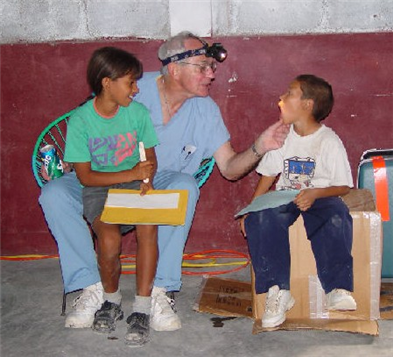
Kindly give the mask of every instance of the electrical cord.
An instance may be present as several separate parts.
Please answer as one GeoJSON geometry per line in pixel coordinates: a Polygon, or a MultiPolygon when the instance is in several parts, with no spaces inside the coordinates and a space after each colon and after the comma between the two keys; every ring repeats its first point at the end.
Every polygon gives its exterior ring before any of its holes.
{"type": "MultiPolygon", "coordinates": [[[[183,254],[182,271],[182,275],[216,275],[225,274],[243,269],[249,265],[250,261],[249,255],[247,254],[232,250],[218,249],[212,249],[199,252],[183,254]],[[229,266],[230,268],[223,270],[218,270],[215,268],[229,266]]],[[[39,255],[33,254],[31,255],[0,256],[0,260],[13,261],[31,261],[35,260],[59,258],[59,255],[39,255]]],[[[135,253],[130,255],[121,255],[122,274],[135,274],[136,262],[136,257],[135,253]]]]}

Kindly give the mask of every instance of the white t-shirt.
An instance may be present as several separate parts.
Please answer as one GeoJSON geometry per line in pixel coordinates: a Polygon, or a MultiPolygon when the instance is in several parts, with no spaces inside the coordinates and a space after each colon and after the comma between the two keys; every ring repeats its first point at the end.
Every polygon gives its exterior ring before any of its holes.
{"type": "Polygon", "coordinates": [[[281,173],[280,177],[276,185],[276,190],[299,190],[309,188],[324,188],[334,186],[346,186],[353,187],[353,180],[350,166],[345,148],[341,140],[333,130],[323,125],[313,134],[305,136],[300,136],[294,131],[293,124],[283,146],[279,149],[268,152],[262,159],[256,169],[257,172],[266,176],[275,176],[281,173]]]}

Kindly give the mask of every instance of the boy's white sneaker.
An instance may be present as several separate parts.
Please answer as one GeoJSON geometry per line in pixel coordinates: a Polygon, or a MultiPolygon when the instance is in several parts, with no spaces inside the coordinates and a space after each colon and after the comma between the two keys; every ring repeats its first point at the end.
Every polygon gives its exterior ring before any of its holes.
{"type": "Polygon", "coordinates": [[[295,301],[294,299],[288,290],[282,290],[276,285],[270,288],[266,296],[265,307],[265,311],[262,317],[262,328],[272,328],[278,326],[284,322],[286,318],[286,311],[290,310],[294,305],[295,301]]]}
{"type": "Polygon", "coordinates": [[[342,289],[334,289],[326,295],[327,299],[327,305],[329,310],[346,310],[353,311],[357,309],[357,305],[356,302],[349,291],[342,289]]]}
{"type": "Polygon", "coordinates": [[[65,323],[65,327],[72,328],[90,328],[92,325],[96,311],[100,309],[100,308],[103,303],[103,288],[101,282],[97,283],[84,288],[82,294],[77,297],[73,302],[73,310],[67,315],[65,323]]]}
{"type": "Polygon", "coordinates": [[[166,289],[154,286],[151,294],[152,298],[152,304],[150,318],[150,327],[156,331],[173,331],[177,330],[181,328],[181,322],[176,312],[174,299],[169,298],[166,293],[166,289]]]}

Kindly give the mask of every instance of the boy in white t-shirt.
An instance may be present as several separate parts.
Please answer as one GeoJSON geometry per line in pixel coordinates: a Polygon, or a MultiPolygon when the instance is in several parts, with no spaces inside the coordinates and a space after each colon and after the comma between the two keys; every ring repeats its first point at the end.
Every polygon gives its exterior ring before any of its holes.
{"type": "Polygon", "coordinates": [[[262,175],[254,194],[253,199],[269,191],[279,174],[275,190],[300,190],[294,200],[287,204],[250,213],[241,219],[242,230],[247,239],[256,280],[255,282],[256,294],[267,293],[265,309],[261,325],[266,328],[276,327],[285,321],[285,312],[292,308],[295,302],[290,293],[290,261],[289,228],[301,213],[303,217],[307,236],[310,241],[316,262],[318,276],[327,295],[328,310],[356,310],[356,303],[350,293],[353,289],[353,261],[351,253],[352,243],[352,220],[347,207],[340,197],[348,193],[353,184],[350,166],[343,143],[333,130],[320,123],[331,113],[334,100],[331,86],[324,80],[313,75],[299,75],[290,85],[287,92],[280,97],[279,106],[283,122],[291,125],[290,132],[282,148],[266,153],[255,170],[262,175]]]}

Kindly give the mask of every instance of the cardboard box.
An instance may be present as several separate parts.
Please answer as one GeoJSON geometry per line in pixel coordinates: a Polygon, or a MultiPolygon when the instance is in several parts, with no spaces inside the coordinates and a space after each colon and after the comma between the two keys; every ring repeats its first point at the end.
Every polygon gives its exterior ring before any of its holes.
{"type": "Polygon", "coordinates": [[[252,310],[252,291],[250,282],[244,282],[231,279],[227,279],[205,276],[202,282],[200,292],[194,304],[194,311],[210,313],[222,316],[239,317],[253,317],[252,310]]]}
{"type": "Polygon", "coordinates": [[[353,219],[353,232],[354,236],[352,251],[354,263],[354,290],[353,295],[357,303],[357,311],[328,311],[326,307],[325,294],[317,277],[315,260],[311,250],[310,242],[308,241],[301,216],[290,228],[291,262],[291,293],[296,301],[294,307],[288,312],[286,321],[281,325],[273,329],[262,329],[261,318],[263,314],[265,305],[265,294],[256,294],[254,287],[254,275],[252,271],[252,285],[253,316],[255,320],[253,334],[269,330],[321,329],[326,330],[355,332],[373,335],[378,335],[378,325],[376,320],[380,317],[379,309],[381,274],[382,226],[380,214],[375,211],[366,212],[351,212],[353,219]]]}

